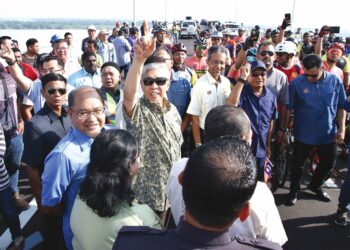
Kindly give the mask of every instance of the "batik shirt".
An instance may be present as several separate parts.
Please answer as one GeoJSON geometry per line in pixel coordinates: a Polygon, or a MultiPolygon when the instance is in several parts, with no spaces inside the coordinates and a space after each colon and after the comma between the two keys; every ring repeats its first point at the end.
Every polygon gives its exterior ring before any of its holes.
{"type": "Polygon", "coordinates": [[[166,196],[166,185],[172,164],[181,158],[181,145],[183,140],[181,130],[181,118],[175,106],[164,100],[164,110],[156,104],[150,102],[143,97],[141,97],[135,106],[131,120],[124,112],[127,130],[131,132],[136,138],[139,144],[140,149],[141,167],[135,178],[134,183],[135,198],[141,203],[148,204],[153,210],[162,211],[166,210],[168,207],[166,196]]]}

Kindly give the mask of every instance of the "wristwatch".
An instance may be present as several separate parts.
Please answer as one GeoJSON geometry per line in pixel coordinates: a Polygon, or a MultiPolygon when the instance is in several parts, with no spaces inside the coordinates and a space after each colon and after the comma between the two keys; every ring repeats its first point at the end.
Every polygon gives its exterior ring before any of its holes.
{"type": "Polygon", "coordinates": [[[13,66],[16,62],[16,60],[6,60],[6,62],[9,66],[13,66]]]}
{"type": "Polygon", "coordinates": [[[248,84],[248,81],[244,79],[239,77],[237,80],[238,81],[239,81],[246,85],[248,84]]]}
{"type": "Polygon", "coordinates": [[[196,148],[201,146],[203,144],[199,143],[196,143],[195,146],[196,148]]]}

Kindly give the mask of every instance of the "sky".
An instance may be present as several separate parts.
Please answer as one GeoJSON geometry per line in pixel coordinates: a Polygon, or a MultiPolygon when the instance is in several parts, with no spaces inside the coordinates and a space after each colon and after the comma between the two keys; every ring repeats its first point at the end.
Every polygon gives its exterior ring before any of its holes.
{"type": "Polygon", "coordinates": [[[9,2],[6,0],[0,0],[0,18],[12,18],[16,19],[39,18],[47,17],[54,18],[110,19],[121,20],[127,19],[132,20],[134,16],[133,3],[135,3],[135,20],[141,20],[145,19],[149,21],[154,20],[162,21],[183,20],[187,16],[191,16],[198,20],[203,19],[226,21],[234,21],[248,25],[253,25],[257,24],[273,28],[281,24],[285,13],[292,13],[293,21],[293,28],[300,27],[320,27],[324,25],[335,26],[340,26],[346,30],[350,30],[350,25],[348,13],[350,8],[350,1],[344,0],[336,0],[330,1],[320,0],[211,0],[207,1],[203,0],[106,0],[99,1],[77,0],[60,0],[56,1],[40,0],[10,0],[11,5],[6,8],[9,2]],[[338,4],[330,6],[331,1],[338,4]],[[12,6],[17,6],[10,11],[9,10],[12,6]],[[293,13],[293,4],[294,6],[294,16],[293,13]]]}

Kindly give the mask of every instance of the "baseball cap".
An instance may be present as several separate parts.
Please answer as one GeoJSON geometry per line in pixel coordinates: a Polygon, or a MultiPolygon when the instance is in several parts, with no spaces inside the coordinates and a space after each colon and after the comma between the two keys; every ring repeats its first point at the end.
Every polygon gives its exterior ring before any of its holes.
{"type": "Polygon", "coordinates": [[[100,30],[100,33],[103,34],[110,34],[110,32],[109,32],[105,29],[100,30]]]}
{"type": "Polygon", "coordinates": [[[50,42],[51,43],[55,43],[58,39],[62,39],[59,35],[55,34],[51,37],[50,42]]]}
{"type": "Polygon", "coordinates": [[[96,32],[96,27],[93,25],[89,25],[88,28],[88,30],[95,30],[96,32]]]}
{"type": "Polygon", "coordinates": [[[256,60],[252,62],[251,65],[251,72],[252,72],[258,69],[262,69],[266,71],[266,67],[264,63],[263,62],[259,60],[256,60]]]}

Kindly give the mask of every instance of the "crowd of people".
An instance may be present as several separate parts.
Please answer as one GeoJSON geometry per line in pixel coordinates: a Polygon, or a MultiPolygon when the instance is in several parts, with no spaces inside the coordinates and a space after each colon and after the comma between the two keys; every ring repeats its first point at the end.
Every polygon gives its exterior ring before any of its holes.
{"type": "MultiPolygon", "coordinates": [[[[25,167],[44,227],[41,231],[44,237],[43,249],[201,249],[209,247],[216,249],[280,249],[288,240],[272,194],[266,183],[272,177],[266,166],[273,157],[271,147],[272,137],[276,138],[277,145],[286,144],[285,133],[292,129],[294,137],[290,190],[286,203],[292,207],[297,201],[304,164],[311,150],[317,150],[319,163],[308,186],[319,201],[330,202],[331,198],[321,187],[330,176],[336,160],[337,144],[344,144],[346,111],[350,111],[350,99],[346,94],[349,84],[350,60],[350,38],[344,41],[325,26],[318,31],[301,33],[299,28],[294,34],[289,28],[291,21],[285,18],[279,28],[262,31],[256,26],[248,33],[242,26],[236,35],[228,28],[202,30],[193,43],[193,55],[189,57],[187,47],[178,41],[178,27],[170,29],[160,23],[154,25],[152,35],[146,21],[140,28],[117,22],[111,34],[103,28],[96,36],[96,26],[88,26],[88,35],[77,47],[73,42],[73,34],[68,32],[61,39],[58,35],[51,36],[52,52],[39,54],[39,42],[34,38],[27,39],[27,52],[22,54],[14,40],[7,35],[0,36],[0,80],[0,212],[11,233],[13,241],[7,249],[24,249],[24,239],[17,211],[29,209],[28,202],[21,198],[18,188],[18,173],[22,162],[25,167]],[[168,231],[171,220],[175,222],[175,229],[168,231]]],[[[350,202],[350,173],[343,184],[334,221],[339,226],[347,226],[347,207],[350,202]]]]}

